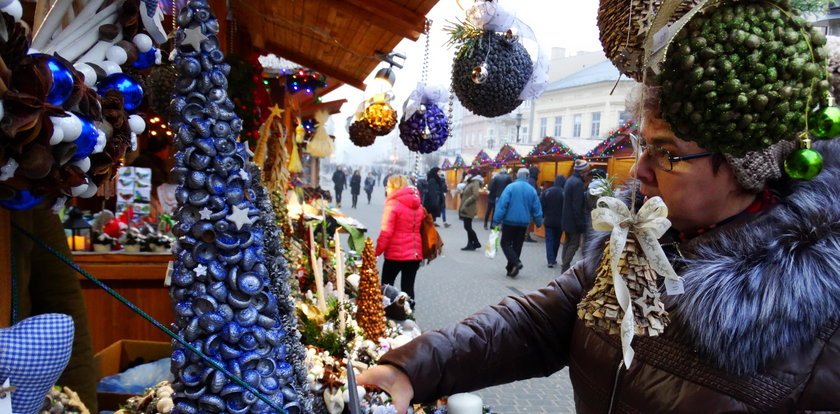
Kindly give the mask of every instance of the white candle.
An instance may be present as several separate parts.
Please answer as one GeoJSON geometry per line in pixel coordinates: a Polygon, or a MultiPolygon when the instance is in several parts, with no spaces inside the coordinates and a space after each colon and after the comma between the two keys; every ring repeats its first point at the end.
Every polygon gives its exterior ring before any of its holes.
{"type": "Polygon", "coordinates": [[[460,394],[455,394],[449,397],[447,401],[447,410],[448,414],[482,414],[483,405],[482,400],[478,395],[470,393],[458,393],[460,394]]]}
{"type": "Polygon", "coordinates": [[[339,232],[336,231],[334,239],[335,246],[336,268],[337,299],[340,304],[344,299],[345,281],[345,277],[343,264],[344,260],[340,244],[339,232]]]}
{"type": "Polygon", "coordinates": [[[321,258],[317,258],[316,264],[314,273],[316,285],[316,292],[318,299],[318,306],[322,313],[326,313],[327,309],[326,305],[324,284],[323,275],[323,262],[321,258]]]}

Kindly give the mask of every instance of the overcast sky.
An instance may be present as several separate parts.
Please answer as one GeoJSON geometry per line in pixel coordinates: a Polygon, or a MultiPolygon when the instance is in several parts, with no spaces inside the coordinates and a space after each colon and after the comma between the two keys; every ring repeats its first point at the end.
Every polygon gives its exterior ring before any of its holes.
{"type": "MultiPolygon", "coordinates": [[[[500,4],[508,10],[514,10],[518,18],[526,23],[533,29],[542,48],[549,57],[552,47],[566,48],[567,56],[578,52],[600,50],[596,17],[598,0],[500,0],[500,4]]],[[[379,137],[374,145],[364,148],[355,147],[349,139],[346,128],[346,119],[352,116],[360,102],[374,92],[371,81],[376,70],[364,82],[369,85],[367,93],[346,85],[325,96],[324,101],[348,98],[348,103],[343,106],[341,114],[331,117],[333,132],[336,137],[336,161],[340,163],[367,164],[391,154],[394,144],[403,146],[397,131],[387,136],[379,137]]],[[[449,36],[443,30],[448,21],[464,20],[465,13],[459,7],[455,0],[440,0],[427,16],[433,21],[430,39],[429,83],[449,86],[451,66],[454,50],[443,46],[449,36]]],[[[397,79],[394,89],[397,98],[391,103],[401,115],[402,105],[420,79],[424,52],[425,38],[422,34],[418,41],[404,40],[393,50],[407,56],[404,68],[396,71],[397,79]]],[[[383,64],[376,69],[387,66],[383,64]]]]}

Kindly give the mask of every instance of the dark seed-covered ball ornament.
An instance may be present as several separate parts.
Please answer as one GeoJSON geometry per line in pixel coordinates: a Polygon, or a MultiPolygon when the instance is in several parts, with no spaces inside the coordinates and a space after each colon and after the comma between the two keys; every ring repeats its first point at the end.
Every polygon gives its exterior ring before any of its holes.
{"type": "Polygon", "coordinates": [[[435,105],[428,105],[417,111],[410,117],[402,121],[399,125],[400,133],[400,137],[409,150],[426,154],[433,152],[440,148],[445,142],[449,135],[449,131],[448,120],[442,109],[435,105]]]}
{"type": "Polygon", "coordinates": [[[792,16],[781,3],[759,2],[728,2],[701,11],[678,34],[669,48],[658,82],[662,86],[661,105],[663,116],[680,138],[693,141],[707,150],[741,157],[751,151],[757,151],[783,140],[791,140],[805,128],[805,118],[812,109],[825,105],[829,84],[825,74],[826,54],[822,47],[826,42],[825,37],[800,17],[792,16]]]}
{"type": "Polygon", "coordinates": [[[366,121],[362,120],[356,120],[349,126],[349,138],[356,146],[363,147],[369,146],[373,144],[377,136],[376,132],[372,129],[370,127],[366,121]]]}
{"type": "Polygon", "coordinates": [[[453,63],[452,74],[452,88],[464,107],[476,114],[487,117],[494,117],[509,113],[522,103],[519,96],[532,74],[533,64],[527,50],[514,38],[493,32],[484,32],[470,42],[463,45],[453,63]]]}

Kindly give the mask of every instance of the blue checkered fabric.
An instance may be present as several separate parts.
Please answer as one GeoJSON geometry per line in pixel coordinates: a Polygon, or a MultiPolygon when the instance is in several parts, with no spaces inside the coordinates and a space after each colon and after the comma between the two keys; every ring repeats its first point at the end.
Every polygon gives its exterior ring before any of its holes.
{"type": "Polygon", "coordinates": [[[63,314],[42,314],[25,319],[9,328],[0,329],[0,385],[8,378],[11,386],[18,388],[11,393],[13,413],[35,414],[43,404],[49,388],[53,386],[69,362],[74,335],[74,325],[71,317],[63,314]]]}

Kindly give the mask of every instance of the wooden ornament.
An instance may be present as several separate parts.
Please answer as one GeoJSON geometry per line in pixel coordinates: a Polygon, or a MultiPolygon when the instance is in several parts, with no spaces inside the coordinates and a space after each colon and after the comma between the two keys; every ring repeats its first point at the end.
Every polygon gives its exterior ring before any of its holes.
{"type": "MultiPolygon", "coordinates": [[[[619,262],[619,272],[627,284],[630,294],[635,326],[635,336],[657,336],[663,333],[670,320],[659,295],[657,287],[657,276],[632,234],[628,239],[619,262]]],[[[621,308],[616,297],[610,265],[609,242],[605,242],[604,258],[596,272],[596,278],[594,286],[578,306],[578,317],[584,321],[585,325],[612,335],[618,335],[624,312],[621,308]]]]}

